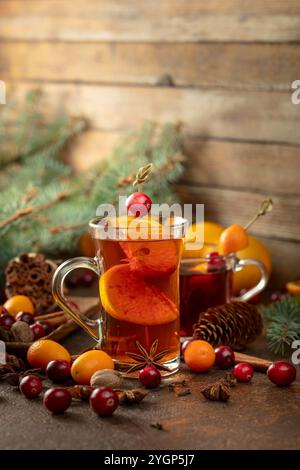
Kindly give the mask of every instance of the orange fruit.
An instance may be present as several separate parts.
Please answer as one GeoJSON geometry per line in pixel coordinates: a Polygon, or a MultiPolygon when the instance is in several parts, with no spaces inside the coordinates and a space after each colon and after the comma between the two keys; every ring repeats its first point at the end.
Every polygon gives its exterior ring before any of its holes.
{"type": "Polygon", "coordinates": [[[129,264],[123,265],[116,265],[105,272],[100,278],[100,297],[103,308],[113,317],[119,320],[141,325],[159,325],[168,323],[177,319],[179,314],[177,307],[159,288],[141,278],[134,275],[131,270],[129,264]]]}
{"type": "Polygon", "coordinates": [[[215,353],[214,349],[211,344],[203,340],[194,340],[189,343],[185,349],[184,354],[184,358],[185,362],[191,370],[198,372],[203,372],[208,370],[214,365],[215,361],[215,353]]]}
{"type": "Polygon", "coordinates": [[[220,237],[219,248],[219,254],[226,255],[230,253],[234,253],[241,250],[246,248],[249,243],[249,238],[247,233],[245,229],[241,226],[237,224],[233,224],[227,228],[223,231],[220,237]]]}
{"type": "Polygon", "coordinates": [[[224,230],[222,226],[216,223],[208,221],[193,224],[188,230],[184,242],[185,243],[182,255],[183,258],[195,258],[204,257],[213,251],[217,251],[217,247],[221,235],[224,230]],[[196,232],[198,232],[198,236],[200,239],[200,245],[204,245],[203,246],[194,250],[189,248],[188,247],[187,243],[196,243],[196,232]]]}
{"type": "Polygon", "coordinates": [[[114,363],[112,359],[108,354],[103,351],[97,350],[92,350],[84,353],[79,356],[73,363],[71,369],[71,373],[72,377],[78,384],[83,385],[89,385],[91,377],[96,371],[104,369],[114,369],[114,363]]]}
{"type": "Polygon", "coordinates": [[[30,365],[34,368],[38,368],[45,369],[48,363],[53,360],[64,360],[70,363],[71,361],[71,357],[68,351],[60,344],[52,340],[45,339],[41,339],[34,342],[29,348],[27,352],[27,359],[30,365]]]}
{"type": "Polygon", "coordinates": [[[289,294],[296,295],[300,296],[300,281],[291,281],[286,284],[286,288],[289,294]]]}
{"type": "Polygon", "coordinates": [[[6,308],[10,315],[15,316],[16,316],[18,312],[22,311],[27,312],[33,315],[34,315],[35,311],[34,306],[30,298],[24,295],[16,295],[11,297],[5,302],[4,307],[6,308]]]}
{"type": "MultiPolygon", "coordinates": [[[[262,242],[251,236],[249,236],[249,243],[248,247],[242,250],[237,252],[237,256],[239,259],[252,258],[262,262],[270,275],[272,268],[272,261],[270,253],[267,248],[262,242]]],[[[253,266],[246,266],[240,271],[234,273],[233,280],[233,291],[234,295],[239,295],[243,289],[249,289],[255,286],[259,281],[261,276],[260,271],[257,267],[253,266]]]]}

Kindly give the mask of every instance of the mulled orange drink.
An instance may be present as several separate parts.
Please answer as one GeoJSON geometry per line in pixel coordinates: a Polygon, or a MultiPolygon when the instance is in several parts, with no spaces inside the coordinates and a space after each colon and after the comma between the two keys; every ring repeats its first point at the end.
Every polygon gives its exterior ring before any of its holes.
{"type": "Polygon", "coordinates": [[[90,223],[90,231],[95,243],[96,258],[77,258],[82,262],[76,267],[88,267],[98,273],[99,277],[100,318],[95,328],[95,323],[82,317],[73,307],[68,311],[77,322],[97,340],[100,348],[107,352],[114,360],[118,369],[134,375],[146,364],[153,363],[165,376],[178,370],[180,358],[179,288],[179,267],[186,220],[177,217],[164,223],[153,216],[133,217],[120,217],[94,218],[90,223]]]}
{"type": "Polygon", "coordinates": [[[124,219],[118,220],[118,234],[117,239],[96,239],[96,247],[103,264],[103,273],[99,280],[100,303],[104,312],[105,323],[102,348],[114,358],[124,368],[138,370],[140,362],[147,361],[147,354],[163,371],[168,372],[178,368],[180,342],[179,329],[179,265],[182,242],[182,238],[174,238],[175,233],[172,226],[164,227],[152,217],[147,216],[139,220],[129,217],[129,225],[124,229],[124,219]]]}

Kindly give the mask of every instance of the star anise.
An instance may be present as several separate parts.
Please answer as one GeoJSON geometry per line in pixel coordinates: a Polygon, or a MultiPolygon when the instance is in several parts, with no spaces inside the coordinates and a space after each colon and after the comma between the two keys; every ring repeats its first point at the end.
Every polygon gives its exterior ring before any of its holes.
{"type": "Polygon", "coordinates": [[[160,370],[169,372],[172,370],[159,362],[163,357],[171,352],[170,350],[164,350],[158,353],[157,354],[158,343],[158,339],[156,339],[151,346],[149,353],[147,351],[142,345],[139,341],[136,341],[136,345],[141,354],[139,354],[128,352],[127,351],[126,355],[137,362],[128,369],[127,373],[131,373],[143,369],[146,365],[151,365],[155,367],[160,370]]]}

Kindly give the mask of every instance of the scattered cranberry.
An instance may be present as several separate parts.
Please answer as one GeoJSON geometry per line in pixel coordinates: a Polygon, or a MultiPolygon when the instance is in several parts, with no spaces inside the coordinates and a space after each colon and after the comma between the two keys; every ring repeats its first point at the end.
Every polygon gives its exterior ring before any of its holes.
{"type": "Polygon", "coordinates": [[[34,319],[33,315],[27,312],[20,311],[16,316],[16,320],[18,321],[22,321],[30,325],[34,323],[34,319]]]}
{"type": "Polygon", "coordinates": [[[296,378],[296,368],[291,364],[287,362],[281,361],[277,361],[270,365],[267,371],[267,375],[270,381],[279,386],[286,386],[291,384],[296,378]]]}
{"type": "Polygon", "coordinates": [[[96,279],[96,274],[92,271],[88,269],[86,269],[83,273],[81,277],[81,283],[83,287],[89,287],[93,284],[96,279]]]}
{"type": "Polygon", "coordinates": [[[4,313],[7,314],[9,313],[7,309],[3,306],[1,304],[0,309],[0,314],[4,313]]]}
{"type": "Polygon", "coordinates": [[[215,363],[220,369],[225,370],[223,369],[228,369],[234,366],[235,359],[235,355],[233,350],[228,346],[220,346],[215,349],[216,358],[215,356],[215,363]]]}
{"type": "Polygon", "coordinates": [[[270,297],[270,301],[273,303],[280,301],[285,297],[286,293],[279,291],[275,291],[271,293],[270,297]]]}
{"type": "Polygon", "coordinates": [[[192,341],[193,341],[193,338],[189,338],[187,339],[180,344],[180,355],[183,359],[184,353],[184,352],[188,344],[192,341]]]}
{"type": "Polygon", "coordinates": [[[40,323],[42,322],[36,322],[31,325],[30,326],[34,334],[34,340],[40,339],[46,335],[46,331],[45,327],[40,323]]]}
{"type": "Polygon", "coordinates": [[[0,316],[0,326],[8,330],[10,330],[14,322],[15,324],[15,318],[7,313],[1,313],[0,316]]]}
{"type": "Polygon", "coordinates": [[[250,364],[246,363],[238,363],[233,369],[232,373],[238,382],[248,382],[250,381],[252,377],[254,372],[253,368],[250,364]]]}
{"type": "Polygon", "coordinates": [[[67,287],[71,288],[75,288],[80,286],[81,280],[81,274],[80,270],[76,270],[68,276],[66,278],[66,283],[67,287]]]}
{"type": "Polygon", "coordinates": [[[130,215],[137,217],[143,216],[147,215],[150,211],[151,209],[152,201],[149,196],[143,193],[139,192],[136,192],[127,197],[126,201],[126,205],[127,213],[130,215]]]}
{"type": "Polygon", "coordinates": [[[90,397],[90,406],[99,416],[103,417],[112,415],[118,406],[119,402],[118,396],[114,390],[108,387],[101,387],[93,390],[93,391],[90,397]]]}
{"type": "Polygon", "coordinates": [[[55,414],[60,414],[64,412],[70,406],[72,399],[70,392],[64,388],[55,387],[57,388],[52,388],[46,391],[43,401],[45,407],[50,411],[55,414]]]}
{"type": "Polygon", "coordinates": [[[222,256],[217,252],[212,252],[208,255],[207,272],[210,273],[216,272],[224,270],[225,266],[225,262],[222,256]]]}
{"type": "Polygon", "coordinates": [[[156,367],[149,365],[142,369],[139,373],[139,379],[142,384],[143,385],[147,388],[155,388],[159,386],[161,382],[161,375],[159,371],[156,367]]]}
{"type": "Polygon", "coordinates": [[[66,381],[70,376],[71,367],[69,363],[67,361],[63,360],[54,360],[49,362],[46,368],[46,374],[49,379],[55,383],[61,383],[66,381]]]}
{"type": "Polygon", "coordinates": [[[39,396],[42,391],[43,386],[41,381],[40,378],[34,375],[30,375],[23,377],[19,385],[20,391],[28,398],[35,398],[39,396]]]}
{"type": "Polygon", "coordinates": [[[52,332],[53,331],[53,327],[48,323],[45,321],[39,321],[39,324],[42,325],[45,330],[45,334],[46,336],[52,332]]]}

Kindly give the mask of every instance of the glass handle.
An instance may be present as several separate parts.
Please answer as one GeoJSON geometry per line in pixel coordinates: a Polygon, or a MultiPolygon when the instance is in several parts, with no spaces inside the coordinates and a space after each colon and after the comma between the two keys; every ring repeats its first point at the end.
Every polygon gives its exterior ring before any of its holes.
{"type": "Polygon", "coordinates": [[[98,258],[78,257],[66,261],[59,266],[55,272],[52,281],[52,292],[56,303],[67,313],[71,316],[76,323],[80,326],[94,339],[98,342],[101,342],[102,338],[102,323],[101,319],[93,320],[88,318],[83,314],[79,310],[74,303],[66,298],[64,294],[64,283],[65,279],[74,269],[83,268],[92,270],[99,276],[101,275],[101,271],[98,260],[98,258]]]}
{"type": "Polygon", "coordinates": [[[250,299],[262,291],[266,287],[269,277],[268,271],[266,269],[263,263],[257,260],[248,258],[250,259],[238,259],[234,269],[234,271],[238,271],[242,269],[246,266],[253,266],[257,267],[260,271],[261,275],[261,279],[259,281],[255,286],[251,288],[241,295],[232,299],[238,301],[246,301],[250,299]]]}

